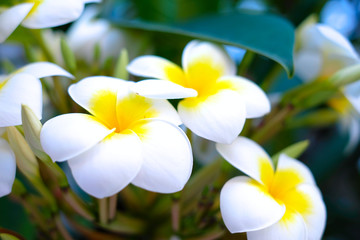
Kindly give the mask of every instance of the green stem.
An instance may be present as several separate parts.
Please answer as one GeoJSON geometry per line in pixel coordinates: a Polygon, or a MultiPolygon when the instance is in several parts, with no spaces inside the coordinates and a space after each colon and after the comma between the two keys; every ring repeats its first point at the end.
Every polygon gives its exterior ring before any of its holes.
{"type": "Polygon", "coordinates": [[[99,219],[100,223],[105,225],[106,223],[107,225],[108,219],[108,198],[105,198],[97,200],[99,201],[99,219]]]}
{"type": "Polygon", "coordinates": [[[251,51],[247,50],[238,68],[238,75],[245,75],[247,71],[255,56],[255,53],[251,51]]]}
{"type": "Polygon", "coordinates": [[[116,194],[112,196],[109,199],[109,220],[113,220],[115,218],[117,210],[117,203],[118,195],[116,194]]]}
{"type": "Polygon", "coordinates": [[[59,215],[55,216],[55,223],[56,227],[63,238],[65,240],[73,240],[73,239],[70,234],[65,227],[62,222],[59,215]]]}
{"type": "Polygon", "coordinates": [[[253,140],[260,144],[262,144],[273,137],[275,135],[281,130],[282,130],[286,119],[289,117],[294,115],[298,110],[296,109],[291,105],[288,105],[283,108],[279,109],[279,108],[273,110],[273,112],[269,115],[267,117],[262,125],[251,137],[253,140]]]}
{"type": "MultiPolygon", "coordinates": [[[[58,77],[53,77],[54,86],[55,94],[53,94],[57,97],[58,101],[58,102],[57,106],[62,113],[67,113],[69,109],[68,108],[67,103],[66,96],[65,92],[61,83],[61,79],[58,77]]],[[[56,63],[56,60],[52,53],[43,36],[41,29],[30,29],[33,35],[37,40],[37,44],[38,42],[39,46],[43,52],[45,57],[46,57],[47,61],[51,62],[56,63]]],[[[52,92],[48,92],[49,95],[52,95],[52,92]]]]}
{"type": "Polygon", "coordinates": [[[261,85],[261,88],[266,92],[271,88],[274,82],[277,78],[281,72],[282,71],[282,67],[278,64],[275,64],[269,72],[265,78],[261,85]]]}
{"type": "Polygon", "coordinates": [[[171,209],[171,216],[172,224],[172,228],[175,233],[179,232],[180,228],[180,215],[181,217],[180,210],[180,205],[179,196],[175,195],[173,197],[173,201],[171,209]]]}
{"type": "Polygon", "coordinates": [[[89,209],[87,209],[84,203],[77,195],[75,195],[69,187],[65,188],[62,188],[61,190],[63,198],[66,202],[66,203],[70,205],[72,209],[73,210],[78,214],[86,219],[90,221],[92,221],[94,220],[94,216],[93,215],[89,209]]]}

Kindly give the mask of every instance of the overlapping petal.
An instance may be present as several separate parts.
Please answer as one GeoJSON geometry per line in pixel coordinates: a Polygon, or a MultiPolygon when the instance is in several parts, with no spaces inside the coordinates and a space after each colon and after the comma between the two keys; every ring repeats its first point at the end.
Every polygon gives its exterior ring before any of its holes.
{"type": "Polygon", "coordinates": [[[307,235],[307,229],[304,220],[301,215],[294,211],[285,213],[291,215],[291,222],[285,222],[282,220],[266,228],[260,230],[247,232],[247,240],[262,240],[264,239],[269,240],[290,240],[288,239],[297,240],[305,240],[309,239],[307,235]]]}
{"type": "Polygon", "coordinates": [[[241,131],[244,125],[246,116],[245,104],[244,104],[240,95],[234,91],[228,90],[223,90],[206,98],[189,98],[180,102],[178,106],[178,112],[182,121],[191,131],[200,136],[213,141],[223,143],[231,143],[238,135],[241,131]],[[233,103],[237,103],[235,108],[233,103]]]}
{"type": "Polygon", "coordinates": [[[280,239],[320,239],[323,233],[326,219],[326,209],[319,190],[311,173],[307,166],[300,162],[284,154],[281,154],[275,172],[270,159],[261,147],[256,143],[249,139],[242,137],[238,137],[231,145],[221,144],[217,143],[217,149],[222,156],[232,164],[252,178],[245,177],[245,176],[234,178],[226,183],[221,192],[220,199],[220,204],[221,210],[225,224],[231,232],[247,232],[247,236],[249,240],[265,239],[275,240],[280,239]],[[282,215],[270,224],[264,224],[256,228],[248,229],[244,227],[256,220],[263,222],[263,216],[258,216],[260,210],[267,215],[269,200],[255,195],[255,193],[264,195],[278,204],[283,207],[282,215]],[[254,207],[254,203],[264,208],[254,207]],[[245,201],[248,197],[252,199],[245,201]]]}
{"type": "Polygon", "coordinates": [[[196,97],[198,94],[196,90],[190,88],[186,88],[182,86],[166,80],[144,80],[136,83],[132,88],[135,93],[141,96],[158,99],[178,99],[192,97],[196,97]]]}
{"type": "Polygon", "coordinates": [[[294,208],[303,218],[307,228],[308,240],[314,240],[321,239],[325,228],[326,220],[326,208],[319,189],[315,185],[305,184],[300,184],[297,188],[292,190],[287,193],[286,203],[290,208],[294,208]]]}
{"type": "Polygon", "coordinates": [[[83,1],[77,0],[63,0],[59,1],[49,0],[43,0],[39,2],[41,3],[36,4],[29,14],[22,23],[22,25],[28,28],[36,28],[34,29],[54,27],[65,24],[75,20],[80,16],[83,10],[84,6],[83,1]]]}
{"type": "Polygon", "coordinates": [[[274,172],[274,168],[271,159],[267,153],[255,142],[247,138],[243,137],[238,137],[230,144],[223,144],[217,143],[216,147],[218,151],[227,161],[240,170],[258,182],[263,184],[267,184],[271,182],[273,178],[274,172]]]}
{"type": "Polygon", "coordinates": [[[10,193],[12,188],[13,183],[15,179],[16,165],[15,155],[12,150],[10,146],[4,139],[0,138],[0,197],[1,197],[10,193]]]}
{"type": "Polygon", "coordinates": [[[68,161],[71,171],[76,181],[83,190],[92,195],[98,198],[102,198],[111,196],[117,193],[130,183],[137,174],[142,166],[143,158],[141,143],[137,135],[130,131],[125,134],[113,133],[87,151],[73,158],[68,161]]]}
{"type": "Polygon", "coordinates": [[[143,164],[139,173],[132,182],[135,185],[148,190],[163,193],[171,193],[180,191],[188,180],[190,176],[192,168],[192,155],[190,143],[185,134],[180,128],[167,122],[160,120],[141,120],[132,129],[141,139],[144,158],[143,164]]]}
{"type": "Polygon", "coordinates": [[[270,195],[267,192],[264,188],[264,186],[249,178],[244,176],[236,177],[228,181],[221,190],[220,201],[220,207],[222,216],[226,226],[231,233],[253,231],[265,228],[279,221],[285,213],[285,206],[280,204],[270,195]]]}
{"type": "Polygon", "coordinates": [[[75,113],[71,114],[61,115],[51,119],[44,124],[40,136],[41,143],[44,150],[54,161],[64,161],[74,157],[88,150],[93,147],[114,131],[114,129],[109,129],[98,121],[93,117],[86,114],[75,113]]]}
{"type": "Polygon", "coordinates": [[[41,119],[42,113],[42,88],[41,83],[38,79],[33,76],[29,74],[23,73],[12,75],[9,79],[5,79],[5,82],[0,83],[0,127],[13,126],[22,124],[21,115],[21,105],[24,104],[30,107],[34,112],[39,119],[41,119]]]}
{"type": "Polygon", "coordinates": [[[200,77],[198,73],[210,71],[210,73],[214,74],[213,78],[218,78],[225,75],[235,75],[236,71],[236,66],[224,49],[220,46],[212,43],[194,40],[187,44],[184,50],[182,57],[182,64],[184,71],[189,79],[192,81],[196,81],[200,77]]]}
{"type": "Polygon", "coordinates": [[[135,75],[146,77],[156,78],[157,79],[168,80],[174,83],[184,86],[185,84],[185,76],[181,68],[175,64],[171,62],[166,59],[156,56],[141,56],[131,61],[127,67],[127,70],[131,73],[135,75]]]}
{"type": "Polygon", "coordinates": [[[287,154],[281,154],[279,158],[276,171],[276,175],[274,179],[275,184],[276,184],[278,180],[279,185],[281,183],[283,189],[287,188],[283,185],[286,184],[289,186],[289,189],[301,184],[305,184],[316,185],[314,178],[309,168],[303,163],[286,155],[287,154]],[[291,181],[293,182],[289,182],[289,178],[291,181]],[[287,179],[286,181],[284,180],[287,179]]]}
{"type": "Polygon", "coordinates": [[[36,62],[34,63],[30,63],[16,71],[15,74],[20,73],[26,73],[30,74],[36,78],[40,78],[52,76],[62,76],[70,78],[74,78],[74,76],[69,73],[62,68],[55,64],[50,62],[36,62]]]}
{"type": "Polygon", "coordinates": [[[35,3],[22,3],[24,4],[19,4],[12,7],[8,9],[1,13],[0,14],[0,43],[6,40],[11,34],[20,24],[28,14],[32,8],[34,4],[35,3]]]}
{"type": "Polygon", "coordinates": [[[228,82],[230,86],[234,87],[235,90],[242,96],[246,106],[246,118],[253,118],[260,117],[270,112],[270,102],[264,91],[257,85],[253,82],[245,78],[238,76],[224,76],[217,81],[222,82],[228,82]]]}

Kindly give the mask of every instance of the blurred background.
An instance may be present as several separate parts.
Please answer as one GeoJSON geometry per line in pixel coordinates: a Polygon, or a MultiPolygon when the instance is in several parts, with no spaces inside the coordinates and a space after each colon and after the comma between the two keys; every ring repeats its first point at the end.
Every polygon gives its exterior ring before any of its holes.
{"type": "MultiPolygon", "coordinates": [[[[360,239],[360,150],[359,144],[360,134],[360,116],[350,121],[337,118],[322,124],[312,124],[311,120],[293,122],[283,131],[266,143],[265,147],[269,153],[273,154],[293,143],[306,139],[310,140],[310,146],[300,159],[310,167],[322,192],[327,208],[327,224],[323,240],[360,239]]],[[[110,21],[115,28],[120,28],[122,19],[140,19],[144,21],[170,24],[184,21],[204,15],[234,11],[264,12],[279,15],[287,19],[296,27],[311,15],[316,14],[319,22],[329,25],[341,33],[350,40],[359,54],[360,48],[360,0],[151,0],[103,0],[99,16],[110,21]]],[[[138,47],[132,50],[129,45],[135,45],[134,41],[122,40],[129,41],[120,47],[128,47],[130,58],[149,52],[180,63],[183,48],[191,38],[157,31],[147,31],[127,27],[126,30],[137,39],[141,39],[138,47]]],[[[0,201],[0,227],[10,229],[20,233],[28,239],[36,239],[36,233],[31,221],[20,205],[11,201],[8,197],[2,197],[0,201]]],[[[0,61],[4,63],[0,69],[0,74],[5,72],[7,60],[19,67],[26,63],[26,54],[22,47],[16,44],[9,43],[0,45],[0,61]]],[[[265,75],[276,63],[269,59],[256,54],[248,69],[243,74],[261,85],[265,75]]],[[[284,70],[280,71],[273,84],[267,91],[274,99],[279,94],[303,83],[297,76],[288,78],[284,70]]],[[[242,49],[229,46],[227,49],[236,62],[240,63],[245,53],[242,49]]],[[[69,24],[55,29],[61,32],[68,32],[73,25],[69,24]]],[[[228,26],[228,31],[237,27],[235,23],[228,26]]],[[[269,39],[266,41],[276,41],[276,39],[269,39]]],[[[196,163],[199,167],[202,163],[196,163]]]]}

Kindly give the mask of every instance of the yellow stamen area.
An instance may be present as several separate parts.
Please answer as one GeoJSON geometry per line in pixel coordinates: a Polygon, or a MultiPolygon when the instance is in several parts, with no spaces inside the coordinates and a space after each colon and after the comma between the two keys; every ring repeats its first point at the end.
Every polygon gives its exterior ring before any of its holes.
{"type": "Polygon", "coordinates": [[[101,122],[110,129],[115,129],[115,133],[130,133],[127,131],[131,130],[137,123],[137,121],[144,119],[157,117],[158,113],[152,106],[151,100],[145,98],[134,94],[130,94],[120,100],[117,100],[117,93],[112,90],[102,90],[98,91],[90,101],[90,112],[101,122]]]}
{"type": "Polygon", "coordinates": [[[191,88],[199,92],[197,97],[186,98],[182,103],[186,107],[192,108],[205,101],[208,97],[213,95],[224,89],[236,90],[236,87],[229,81],[219,81],[220,77],[224,75],[225,70],[222,65],[217,64],[210,58],[204,56],[192,61],[189,65],[185,73],[181,68],[174,64],[168,65],[164,67],[165,73],[168,79],[173,82],[187,88],[191,88]]]}
{"type": "Polygon", "coordinates": [[[164,67],[165,74],[168,80],[169,80],[172,82],[180,85],[183,86],[185,85],[186,79],[185,75],[182,69],[178,66],[174,64],[169,64],[164,67]]]}
{"type": "Polygon", "coordinates": [[[281,197],[281,201],[285,204],[286,208],[286,211],[283,217],[280,222],[283,224],[289,224],[295,220],[295,213],[298,213],[303,216],[308,215],[312,213],[312,205],[310,197],[306,194],[295,188],[293,190],[289,191],[281,197]]]}
{"type": "Polygon", "coordinates": [[[25,2],[34,3],[34,5],[30,11],[27,16],[29,16],[35,13],[38,7],[44,0],[29,0],[25,2]]]}
{"type": "Polygon", "coordinates": [[[263,182],[266,187],[270,186],[273,180],[274,174],[274,170],[270,160],[264,157],[260,157],[258,158],[259,164],[260,180],[263,182]]]}
{"type": "Polygon", "coordinates": [[[269,161],[265,159],[259,159],[259,167],[261,180],[264,184],[264,188],[260,188],[264,193],[268,194],[273,198],[280,204],[284,204],[286,208],[286,211],[280,222],[282,224],[289,224],[297,219],[295,219],[297,213],[301,215],[311,214],[312,208],[311,199],[305,193],[301,191],[296,187],[304,181],[304,180],[300,173],[294,169],[284,169],[278,170],[274,173],[270,164],[269,168],[269,161]]]}
{"type": "Polygon", "coordinates": [[[351,110],[351,104],[346,97],[339,97],[337,98],[333,98],[329,100],[327,102],[329,106],[342,115],[347,115],[351,110]]]}
{"type": "Polygon", "coordinates": [[[280,169],[282,170],[277,170],[275,174],[272,182],[270,188],[270,192],[273,197],[282,199],[283,196],[287,194],[287,192],[295,187],[304,181],[303,177],[294,169],[280,169]]]}

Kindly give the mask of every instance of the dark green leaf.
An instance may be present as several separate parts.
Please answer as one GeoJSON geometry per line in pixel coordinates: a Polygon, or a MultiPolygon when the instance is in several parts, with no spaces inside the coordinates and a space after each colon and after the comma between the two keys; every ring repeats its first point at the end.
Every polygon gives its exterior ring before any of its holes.
{"type": "Polygon", "coordinates": [[[192,19],[188,21],[179,23],[163,23],[147,22],[139,20],[115,19],[113,17],[112,21],[121,27],[168,33],[182,35],[241,47],[270,58],[282,65],[290,77],[293,73],[293,59],[294,37],[294,27],[286,20],[274,15],[244,12],[231,12],[233,13],[208,15],[198,18],[192,19]]]}

